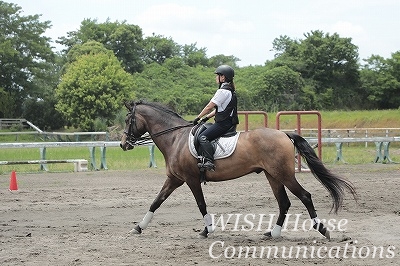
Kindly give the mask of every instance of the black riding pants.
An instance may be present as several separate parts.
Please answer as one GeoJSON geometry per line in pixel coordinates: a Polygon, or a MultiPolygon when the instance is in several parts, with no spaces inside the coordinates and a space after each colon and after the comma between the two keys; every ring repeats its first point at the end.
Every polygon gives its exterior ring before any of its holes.
{"type": "Polygon", "coordinates": [[[204,157],[209,161],[213,162],[213,158],[214,150],[212,144],[209,142],[219,137],[228,131],[232,125],[231,119],[220,122],[217,122],[212,125],[200,134],[198,137],[199,145],[200,143],[199,150],[200,154],[204,157]]]}
{"type": "Polygon", "coordinates": [[[217,122],[212,125],[207,129],[200,134],[199,137],[199,141],[203,135],[204,136],[205,136],[209,142],[221,136],[225,133],[232,127],[232,123],[231,119],[228,119],[220,122],[217,122]]]}

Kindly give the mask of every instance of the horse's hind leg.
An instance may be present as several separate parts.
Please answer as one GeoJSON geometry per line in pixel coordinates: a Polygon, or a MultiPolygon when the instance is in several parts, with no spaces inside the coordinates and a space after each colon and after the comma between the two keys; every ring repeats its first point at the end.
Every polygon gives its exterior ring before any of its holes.
{"type": "Polygon", "coordinates": [[[307,209],[308,212],[310,216],[313,221],[313,227],[317,230],[328,239],[330,239],[330,233],[327,229],[319,219],[315,210],[313,202],[311,198],[311,194],[302,187],[298,182],[294,176],[289,180],[287,180],[284,184],[294,195],[300,199],[307,209]]]}
{"type": "Polygon", "coordinates": [[[280,237],[281,235],[281,229],[283,225],[286,215],[291,204],[283,184],[278,181],[270,176],[269,174],[265,173],[267,177],[275,197],[278,203],[279,209],[279,215],[275,226],[272,231],[268,232],[267,231],[264,235],[268,237],[280,237]]]}
{"type": "Polygon", "coordinates": [[[161,190],[151,205],[149,210],[141,222],[135,226],[135,228],[130,231],[130,233],[137,234],[141,234],[143,229],[147,228],[147,227],[150,222],[152,218],[154,213],[160,206],[169,196],[173,191],[184,183],[184,182],[172,176],[167,178],[161,190]]]}

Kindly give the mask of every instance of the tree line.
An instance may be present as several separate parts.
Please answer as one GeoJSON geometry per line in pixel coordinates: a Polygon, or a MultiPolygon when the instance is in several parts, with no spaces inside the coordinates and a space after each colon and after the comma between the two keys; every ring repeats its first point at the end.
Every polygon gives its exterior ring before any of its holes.
{"type": "Polygon", "coordinates": [[[141,26],[129,24],[125,21],[111,21],[99,22],[95,19],[86,19],[82,21],[79,29],[69,32],[55,41],[66,49],[56,52],[51,45],[51,39],[45,36],[45,31],[51,27],[51,21],[40,21],[40,15],[22,16],[22,7],[15,4],[0,1],[0,23],[2,27],[0,34],[0,118],[25,118],[44,129],[57,129],[68,125],[84,130],[95,130],[98,125],[112,125],[116,119],[121,119],[124,100],[139,99],[161,102],[172,107],[180,114],[197,114],[215,93],[214,69],[221,64],[228,64],[235,68],[235,80],[239,110],[261,110],[271,112],[286,110],[336,110],[391,109],[400,108],[400,51],[394,52],[389,59],[376,55],[360,60],[357,46],[352,43],[352,39],[316,30],[304,34],[303,39],[293,39],[288,36],[279,36],[273,42],[274,60],[266,60],[264,65],[238,67],[239,57],[221,54],[208,57],[206,47],[198,48],[196,43],[182,45],[177,43],[170,37],[155,34],[144,38],[141,26]]]}

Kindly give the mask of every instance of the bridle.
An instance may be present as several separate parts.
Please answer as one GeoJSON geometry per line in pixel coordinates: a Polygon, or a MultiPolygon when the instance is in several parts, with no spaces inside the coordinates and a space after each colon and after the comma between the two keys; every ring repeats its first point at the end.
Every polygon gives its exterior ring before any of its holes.
{"type": "Polygon", "coordinates": [[[136,136],[134,131],[133,127],[136,127],[136,131],[138,131],[136,123],[136,118],[135,113],[136,107],[136,103],[135,103],[132,108],[131,111],[126,115],[130,115],[129,125],[128,127],[128,131],[124,130],[124,134],[126,135],[126,142],[131,146],[143,144],[144,142],[149,140],[148,138],[144,139],[144,137],[140,136],[136,136]],[[137,143],[138,141],[142,143],[137,143]]]}
{"type": "Polygon", "coordinates": [[[125,131],[123,133],[127,136],[126,141],[130,146],[141,145],[147,144],[149,142],[153,139],[157,137],[165,134],[182,128],[189,127],[193,126],[193,123],[189,123],[185,125],[181,125],[177,126],[152,134],[136,135],[139,134],[137,126],[136,123],[136,116],[135,114],[137,103],[134,103],[131,110],[128,114],[129,115],[130,113],[130,118],[129,122],[128,131],[124,130],[125,131]],[[136,133],[135,131],[136,128],[136,133]]]}

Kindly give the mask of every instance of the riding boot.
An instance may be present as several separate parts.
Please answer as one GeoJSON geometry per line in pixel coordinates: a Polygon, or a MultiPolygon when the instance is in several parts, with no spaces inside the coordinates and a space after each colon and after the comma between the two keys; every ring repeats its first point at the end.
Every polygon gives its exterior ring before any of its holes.
{"type": "Polygon", "coordinates": [[[215,170],[214,159],[213,157],[214,151],[213,147],[209,140],[208,140],[206,136],[201,136],[199,140],[200,147],[200,151],[202,156],[201,160],[198,164],[198,168],[213,171],[215,170]]]}

